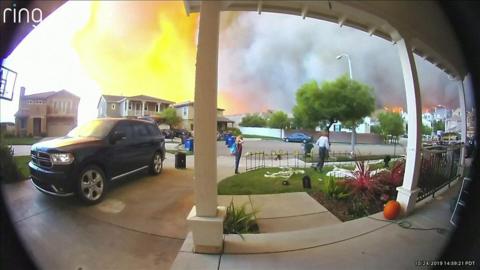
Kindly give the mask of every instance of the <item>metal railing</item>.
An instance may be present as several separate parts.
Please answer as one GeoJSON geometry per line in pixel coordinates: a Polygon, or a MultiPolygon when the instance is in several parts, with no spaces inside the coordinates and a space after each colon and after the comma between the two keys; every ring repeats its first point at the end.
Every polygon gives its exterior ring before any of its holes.
{"type": "Polygon", "coordinates": [[[269,167],[291,167],[295,168],[302,167],[306,168],[307,163],[302,161],[302,156],[304,161],[306,156],[306,155],[299,152],[294,152],[292,153],[280,151],[276,151],[266,152],[263,151],[259,152],[249,152],[244,155],[245,165],[246,171],[269,167]]]}
{"type": "Polygon", "coordinates": [[[458,169],[460,162],[461,148],[462,150],[463,145],[440,145],[436,146],[426,147],[422,149],[421,158],[421,167],[418,185],[420,191],[417,198],[417,202],[422,200],[430,196],[435,197],[435,193],[439,190],[448,185],[450,187],[451,182],[455,180],[459,176],[458,169]]]}

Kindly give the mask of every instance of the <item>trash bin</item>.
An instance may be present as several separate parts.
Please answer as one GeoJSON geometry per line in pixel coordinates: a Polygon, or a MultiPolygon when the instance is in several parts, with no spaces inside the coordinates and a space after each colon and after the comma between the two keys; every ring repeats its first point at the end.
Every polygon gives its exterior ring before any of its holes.
{"type": "Polygon", "coordinates": [[[225,145],[228,145],[228,140],[232,135],[229,133],[225,133],[223,136],[223,137],[225,141],[225,145]]]}
{"type": "Polygon", "coordinates": [[[175,155],[175,168],[180,169],[185,169],[186,167],[186,154],[183,152],[177,152],[175,155]]]}
{"type": "Polygon", "coordinates": [[[194,140],[191,138],[187,139],[185,141],[185,150],[193,152],[194,150],[194,140]]]}
{"type": "Polygon", "coordinates": [[[233,136],[229,136],[231,137],[228,137],[227,142],[227,147],[229,148],[235,143],[235,139],[237,139],[233,136]]]}
{"type": "Polygon", "coordinates": [[[305,156],[310,156],[311,151],[314,146],[313,143],[309,142],[308,142],[304,144],[304,152],[305,156]]]}

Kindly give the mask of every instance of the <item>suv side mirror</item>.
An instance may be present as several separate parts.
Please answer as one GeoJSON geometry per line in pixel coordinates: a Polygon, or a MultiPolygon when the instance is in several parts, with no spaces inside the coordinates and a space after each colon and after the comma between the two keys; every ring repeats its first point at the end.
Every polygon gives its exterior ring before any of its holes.
{"type": "Polygon", "coordinates": [[[118,131],[114,131],[112,135],[110,137],[110,142],[113,144],[115,144],[117,141],[122,140],[126,138],[126,134],[124,132],[118,131]]]}

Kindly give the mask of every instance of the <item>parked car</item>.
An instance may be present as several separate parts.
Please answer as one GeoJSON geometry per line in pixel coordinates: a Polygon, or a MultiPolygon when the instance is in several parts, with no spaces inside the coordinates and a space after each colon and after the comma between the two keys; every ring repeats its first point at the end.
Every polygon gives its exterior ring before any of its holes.
{"type": "Polygon", "coordinates": [[[297,132],[295,133],[293,133],[285,137],[284,140],[286,142],[302,142],[304,143],[312,141],[312,137],[303,133],[297,132]]]}
{"type": "Polygon", "coordinates": [[[173,131],[169,129],[160,129],[161,132],[166,139],[172,139],[176,136],[174,136],[174,131],[173,131]]]}
{"type": "Polygon", "coordinates": [[[188,130],[182,129],[173,129],[174,135],[175,137],[182,138],[186,136],[189,137],[191,136],[191,134],[188,130]]]}
{"type": "Polygon", "coordinates": [[[94,120],[75,128],[64,137],[52,140],[40,142],[32,145],[31,152],[32,159],[29,165],[33,184],[39,190],[47,194],[64,197],[76,194],[80,200],[88,204],[94,204],[100,202],[103,198],[110,182],[115,181],[133,173],[148,169],[152,175],[160,174],[163,168],[163,161],[165,157],[165,141],[156,124],[141,120],[108,118],[94,120]]]}
{"type": "Polygon", "coordinates": [[[156,124],[157,123],[155,119],[151,117],[147,116],[140,116],[136,119],[143,120],[156,124]]]}

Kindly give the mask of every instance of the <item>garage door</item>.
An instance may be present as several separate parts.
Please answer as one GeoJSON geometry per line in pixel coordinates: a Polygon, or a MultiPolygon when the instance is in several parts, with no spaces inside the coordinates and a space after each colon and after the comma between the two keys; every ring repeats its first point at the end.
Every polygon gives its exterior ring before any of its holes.
{"type": "Polygon", "coordinates": [[[73,120],[67,119],[48,119],[47,122],[47,133],[49,137],[54,137],[65,136],[74,126],[73,120]]]}

